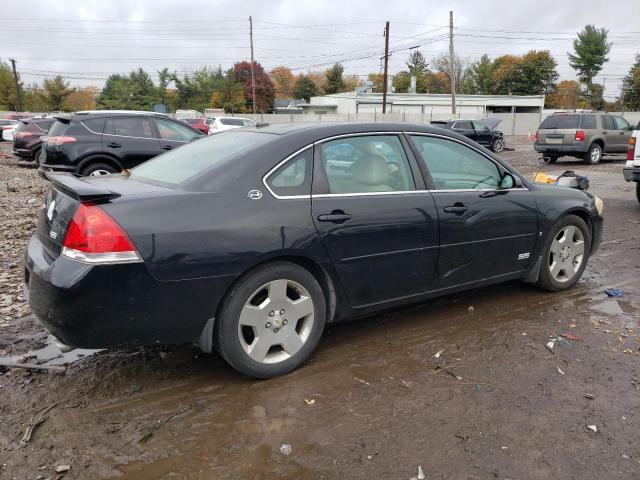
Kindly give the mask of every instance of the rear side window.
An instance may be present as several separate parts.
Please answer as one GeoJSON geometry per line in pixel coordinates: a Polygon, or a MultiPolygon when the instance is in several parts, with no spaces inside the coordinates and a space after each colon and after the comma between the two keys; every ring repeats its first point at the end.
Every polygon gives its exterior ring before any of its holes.
{"type": "Polygon", "coordinates": [[[145,117],[118,117],[114,118],[107,118],[104,131],[105,134],[123,136],[142,138],[154,138],[153,132],[150,120],[145,117]]]}
{"type": "Polygon", "coordinates": [[[105,118],[96,118],[94,119],[90,119],[82,121],[86,128],[96,133],[101,134],[103,133],[105,122],[105,118]]]}
{"type": "Polygon", "coordinates": [[[615,129],[614,120],[613,122],[613,117],[609,115],[605,115],[602,117],[603,127],[605,129],[615,129]]]}
{"type": "Polygon", "coordinates": [[[586,129],[595,129],[597,128],[597,124],[596,117],[595,115],[583,115],[582,118],[581,128],[586,129]]]}
{"type": "Polygon", "coordinates": [[[244,123],[242,119],[228,118],[224,118],[219,121],[224,125],[240,126],[244,126],[244,123]]]}
{"type": "Polygon", "coordinates": [[[279,196],[309,195],[311,187],[311,169],[313,148],[308,148],[283,165],[269,176],[267,180],[267,184],[274,193],[279,196]]]}
{"type": "Polygon", "coordinates": [[[66,133],[70,123],[57,120],[56,120],[49,130],[48,134],[50,135],[48,136],[60,136],[65,134],[66,133]]]}
{"type": "Polygon", "coordinates": [[[551,115],[544,120],[540,126],[540,129],[569,129],[578,128],[579,115],[551,115]]]}
{"type": "Polygon", "coordinates": [[[350,137],[327,142],[322,145],[322,164],[325,172],[330,194],[367,193],[380,193],[398,191],[410,191],[415,190],[415,185],[407,158],[399,138],[394,135],[368,135],[360,137],[350,137]]]}
{"type": "Polygon", "coordinates": [[[472,129],[472,123],[469,121],[459,121],[454,124],[453,128],[464,129],[472,129]]]}
{"type": "Polygon", "coordinates": [[[224,168],[227,163],[234,161],[239,157],[273,140],[273,135],[239,130],[233,130],[220,135],[204,136],[200,139],[152,159],[140,165],[132,170],[133,177],[168,186],[176,186],[201,174],[207,170],[218,168],[224,168]]]}

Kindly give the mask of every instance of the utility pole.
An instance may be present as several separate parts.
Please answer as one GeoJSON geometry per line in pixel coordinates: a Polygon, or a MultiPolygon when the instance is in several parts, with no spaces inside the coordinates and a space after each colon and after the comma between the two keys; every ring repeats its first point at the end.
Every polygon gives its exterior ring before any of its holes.
{"type": "Polygon", "coordinates": [[[450,33],[450,43],[449,47],[450,61],[450,74],[451,92],[452,110],[452,114],[456,115],[456,108],[455,73],[455,69],[454,58],[455,60],[453,37],[453,11],[450,11],[450,23],[449,27],[450,33]]]}
{"type": "Polygon", "coordinates": [[[250,39],[251,61],[250,72],[251,70],[251,79],[252,99],[252,103],[253,113],[256,114],[256,98],[255,87],[254,64],[254,58],[253,41],[252,18],[250,15],[249,20],[250,33],[249,31],[250,39]]]}
{"type": "Polygon", "coordinates": [[[16,65],[16,63],[15,59],[11,58],[10,61],[12,64],[13,72],[13,76],[16,93],[17,105],[17,111],[20,112],[21,110],[21,105],[20,94],[17,75],[16,68],[15,63],[16,65]]]}
{"type": "Polygon", "coordinates": [[[383,95],[382,114],[386,113],[387,94],[388,86],[388,61],[389,55],[388,51],[389,45],[389,21],[387,21],[385,28],[385,46],[383,82],[383,95]]]}

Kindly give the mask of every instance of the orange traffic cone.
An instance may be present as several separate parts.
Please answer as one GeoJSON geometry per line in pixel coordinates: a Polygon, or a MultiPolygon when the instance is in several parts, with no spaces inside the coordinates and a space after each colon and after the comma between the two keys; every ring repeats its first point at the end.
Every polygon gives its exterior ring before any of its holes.
{"type": "Polygon", "coordinates": [[[528,142],[531,142],[531,134],[529,130],[528,135],[528,142]]]}

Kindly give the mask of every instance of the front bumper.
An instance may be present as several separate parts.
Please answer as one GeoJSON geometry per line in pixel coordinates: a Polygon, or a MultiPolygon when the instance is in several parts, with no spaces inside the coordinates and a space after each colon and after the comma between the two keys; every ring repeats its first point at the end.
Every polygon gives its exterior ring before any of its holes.
{"type": "Polygon", "coordinates": [[[628,168],[624,168],[623,171],[624,178],[626,181],[639,182],[640,184],[640,167],[632,167],[628,168]]]}
{"type": "Polygon", "coordinates": [[[591,217],[592,227],[591,251],[591,255],[592,254],[597,251],[602,241],[603,231],[603,217],[598,215],[598,216],[591,217]]]}
{"type": "Polygon", "coordinates": [[[198,340],[207,320],[214,317],[220,299],[226,287],[220,278],[162,282],[153,278],[143,263],[110,265],[87,265],[62,256],[52,261],[47,255],[40,240],[35,236],[29,240],[25,255],[25,269],[24,290],[32,310],[36,316],[51,333],[63,343],[74,347],[89,348],[105,348],[119,345],[128,346],[191,343],[198,340]]]}

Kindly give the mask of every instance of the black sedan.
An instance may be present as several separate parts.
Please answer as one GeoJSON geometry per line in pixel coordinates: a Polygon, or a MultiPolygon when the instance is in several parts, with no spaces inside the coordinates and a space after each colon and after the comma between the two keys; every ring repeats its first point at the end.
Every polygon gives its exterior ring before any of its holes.
{"type": "Polygon", "coordinates": [[[533,185],[507,163],[458,134],[431,127],[400,124],[286,124],[230,131],[203,139],[153,159],[121,175],[85,178],[48,173],[52,186],[45,200],[36,233],[29,241],[26,252],[25,287],[33,312],[63,344],[85,348],[195,342],[206,352],[214,350],[245,375],[264,378],[283,374],[302,364],[315,349],[326,323],[496,282],[519,279],[552,291],[569,288],[579,279],[602,237],[602,200],[578,189],[533,185]]]}
{"type": "Polygon", "coordinates": [[[431,121],[431,125],[451,130],[465,136],[496,153],[502,152],[505,147],[504,135],[501,131],[496,130],[497,125],[501,124],[501,119],[494,117],[490,117],[479,120],[473,120],[455,119],[447,121],[431,121]]]}

